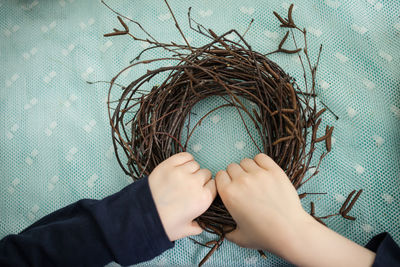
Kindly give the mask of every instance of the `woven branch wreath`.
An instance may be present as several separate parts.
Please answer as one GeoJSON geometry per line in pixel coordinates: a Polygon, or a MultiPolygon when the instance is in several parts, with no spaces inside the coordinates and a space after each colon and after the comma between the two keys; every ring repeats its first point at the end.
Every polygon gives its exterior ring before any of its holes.
{"type": "MultiPolygon", "coordinates": [[[[307,45],[307,32],[296,25],[292,18],[293,4],[289,7],[287,19],[274,12],[274,14],[287,31],[280,43],[277,50],[264,54],[254,51],[244,38],[253,21],[252,19],[247,29],[242,35],[233,29],[220,36],[195,21],[191,16],[191,7],[188,12],[188,19],[190,29],[209,39],[208,43],[199,47],[191,46],[182,31],[167,1],[164,0],[176,25],[186,44],[164,43],[158,41],[142,27],[140,23],[120,14],[102,1],[110,10],[114,12],[123,28],[104,35],[106,37],[121,35],[127,35],[138,41],[150,44],[132,62],[111,80],[109,89],[108,108],[115,152],[118,161],[123,170],[135,180],[149,174],[161,162],[176,153],[186,151],[188,142],[194,131],[204,118],[221,108],[235,107],[249,135],[257,149],[273,158],[286,173],[296,190],[317,174],[321,161],[331,149],[331,138],[334,127],[326,126],[323,136],[317,136],[322,114],[328,109],[324,104],[325,108],[318,110],[316,103],[316,74],[322,49],[321,44],[315,65],[311,63],[307,45]],[[297,54],[304,72],[305,84],[302,91],[295,80],[291,77],[267,56],[276,53],[297,54]],[[125,71],[133,67],[154,62],[169,62],[176,61],[175,65],[149,70],[126,87],[116,83],[117,78],[125,71]],[[225,100],[223,104],[211,110],[198,121],[192,129],[189,128],[192,107],[200,101],[211,96],[217,96],[225,100]],[[170,52],[173,56],[140,61],[140,56],[148,50],[160,48],[170,52]],[[254,124],[262,143],[262,147],[258,146],[249,130],[243,117],[245,113],[254,124]],[[167,73],[167,78],[159,85],[154,86],[151,90],[142,90],[143,86],[157,76],[167,73]],[[124,19],[137,25],[147,38],[139,38],[131,33],[124,19]],[[326,151],[320,155],[316,165],[310,166],[318,143],[324,143],[326,151]],[[111,90],[116,85],[122,88],[122,94],[118,101],[111,101],[111,90]],[[301,33],[304,39],[304,48],[298,47],[295,36],[295,31],[301,33]],[[295,50],[290,50],[283,48],[290,34],[294,42],[295,50]],[[255,109],[249,110],[243,103],[244,98],[257,105],[259,112],[255,109]],[[186,131],[187,140],[182,144],[181,139],[182,131],[186,131]],[[234,34],[240,39],[236,42],[226,36],[234,34]],[[185,129],[184,123],[188,117],[189,123],[185,129]],[[128,160],[126,164],[122,158],[123,153],[128,160]],[[306,67],[311,73],[306,76],[306,67]],[[115,103],[116,107],[111,107],[111,103],[115,103]]],[[[201,266],[221,244],[226,233],[235,229],[236,224],[218,196],[208,210],[196,219],[199,224],[204,230],[218,235],[218,239],[204,244],[194,241],[211,249],[200,263],[201,266]]],[[[352,221],[356,218],[347,215],[363,190],[358,191],[353,200],[354,190],[348,197],[338,213],[320,217],[316,216],[313,201],[310,214],[323,225],[323,219],[339,215],[352,221]]],[[[298,197],[303,198],[309,194],[324,194],[322,193],[301,193],[298,197]]],[[[263,251],[258,252],[265,258],[263,251]]]]}

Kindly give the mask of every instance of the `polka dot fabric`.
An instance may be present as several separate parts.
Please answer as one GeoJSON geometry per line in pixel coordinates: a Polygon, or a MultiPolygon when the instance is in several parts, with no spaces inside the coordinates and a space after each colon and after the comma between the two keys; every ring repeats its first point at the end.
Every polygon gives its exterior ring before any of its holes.
{"type": "MultiPolygon", "coordinates": [[[[47,214],[82,198],[101,198],[118,191],[132,181],[124,174],[117,163],[112,146],[106,103],[108,84],[88,85],[86,81],[109,80],[142,50],[147,44],[134,41],[125,36],[105,39],[102,35],[119,26],[116,16],[98,1],[55,0],[0,1],[0,59],[2,63],[0,70],[1,89],[0,98],[0,236],[16,233],[47,214]]],[[[311,196],[302,200],[307,211],[311,200],[315,202],[317,215],[323,215],[337,211],[350,191],[363,188],[364,192],[350,214],[358,219],[351,222],[338,217],[327,220],[328,226],[341,234],[362,245],[378,232],[387,231],[400,243],[400,137],[400,4],[396,1],[374,0],[341,1],[325,0],[321,1],[296,1],[294,11],[294,21],[307,29],[309,49],[314,61],[320,44],[324,46],[317,76],[318,99],[326,103],[341,119],[337,120],[329,113],[324,113],[323,123],[333,125],[332,151],[323,161],[319,174],[299,191],[327,192],[327,195],[311,196]]],[[[291,2],[251,0],[225,2],[205,0],[191,2],[177,0],[169,2],[191,45],[202,45],[207,40],[189,29],[186,14],[190,5],[195,19],[220,35],[234,27],[243,34],[251,19],[256,19],[245,37],[254,50],[267,53],[275,48],[285,33],[271,11],[285,14],[291,2]]],[[[189,150],[202,165],[215,173],[232,162],[238,162],[244,157],[254,157],[258,152],[248,135],[236,110],[231,108],[217,110],[203,121],[190,140],[189,150]]],[[[140,22],[152,35],[165,42],[183,42],[163,1],[122,1],[108,0],[109,5],[140,22]]],[[[244,249],[226,241],[205,265],[212,266],[286,266],[290,264],[272,255],[263,260],[255,250],[244,249]]],[[[186,238],[176,242],[175,248],[142,265],[196,265],[209,251],[186,238]]],[[[291,55],[275,55],[270,58],[275,60],[303,86],[303,76],[298,57],[291,55]]],[[[191,121],[192,126],[206,112],[220,103],[219,98],[210,98],[196,105],[191,121]]],[[[119,82],[127,84],[149,68],[161,67],[157,63],[148,66],[142,65],[123,74],[119,82]]],[[[162,50],[150,50],[142,59],[166,55],[162,50]]],[[[134,24],[129,24],[132,32],[140,37],[145,36],[134,24]]],[[[206,242],[214,237],[203,233],[196,239],[206,242]]],[[[286,41],[287,49],[293,49],[292,42],[286,41]]],[[[249,128],[258,143],[256,130],[249,128]]],[[[119,98],[117,89],[111,98],[119,98]]]]}

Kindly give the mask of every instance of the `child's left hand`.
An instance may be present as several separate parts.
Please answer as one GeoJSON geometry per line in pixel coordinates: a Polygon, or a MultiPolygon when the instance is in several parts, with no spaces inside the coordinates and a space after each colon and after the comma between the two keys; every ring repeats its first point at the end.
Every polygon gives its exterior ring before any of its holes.
{"type": "Polygon", "coordinates": [[[216,188],[215,181],[211,179],[212,173],[207,169],[200,169],[199,163],[195,161],[192,155],[186,152],[182,152],[174,155],[160,163],[149,175],[149,184],[154,201],[166,233],[170,240],[173,241],[191,235],[197,235],[202,232],[202,228],[194,220],[208,209],[216,195],[216,188]]]}

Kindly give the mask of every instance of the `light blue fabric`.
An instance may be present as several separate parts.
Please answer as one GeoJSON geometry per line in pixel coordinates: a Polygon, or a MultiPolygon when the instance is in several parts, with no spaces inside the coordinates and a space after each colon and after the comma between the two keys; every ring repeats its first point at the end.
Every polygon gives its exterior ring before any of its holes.
{"type": "MultiPolygon", "coordinates": [[[[0,1],[0,81],[0,226],[0,236],[18,232],[46,214],[82,198],[102,198],[126,186],[131,181],[120,169],[113,152],[106,103],[108,84],[89,85],[85,81],[104,80],[108,81],[146,46],[125,36],[105,38],[101,35],[120,27],[115,15],[98,1],[47,0],[12,1],[0,1]]],[[[396,1],[371,0],[341,1],[326,0],[322,1],[296,1],[294,12],[295,23],[308,29],[310,51],[315,59],[320,42],[324,46],[317,78],[319,99],[325,102],[340,118],[337,122],[330,113],[324,113],[324,124],[334,125],[332,152],[323,160],[320,173],[300,191],[328,192],[327,195],[308,197],[302,201],[307,211],[311,200],[315,201],[317,215],[324,215],[338,210],[348,193],[354,189],[365,189],[351,213],[358,220],[348,221],[338,217],[327,220],[329,227],[362,245],[378,232],[387,231],[400,243],[400,138],[400,3],[396,1]]],[[[243,33],[252,17],[256,20],[245,37],[254,49],[263,52],[273,51],[285,33],[271,11],[285,15],[290,2],[250,0],[236,1],[195,1],[171,0],[170,3],[183,30],[193,45],[204,44],[204,40],[188,28],[186,13],[191,5],[194,18],[219,34],[234,28],[243,33]]],[[[232,109],[222,109],[205,120],[190,141],[190,150],[203,167],[209,167],[214,173],[231,162],[256,155],[257,151],[247,135],[237,113],[232,109]]],[[[124,14],[138,21],[159,40],[183,42],[163,1],[119,1],[111,0],[106,2],[124,14]]],[[[243,266],[252,265],[276,266],[288,264],[270,254],[265,261],[253,250],[240,248],[227,241],[206,264],[243,266]]],[[[206,248],[193,244],[188,238],[177,242],[175,248],[142,265],[196,265],[208,251],[206,248]]],[[[301,83],[302,71],[296,57],[276,54],[272,58],[301,83]]],[[[126,84],[139,76],[149,66],[139,66],[123,76],[120,82],[126,84]]],[[[216,104],[216,100],[210,99],[199,104],[196,108],[200,115],[216,104]]],[[[162,51],[152,51],[144,58],[153,58],[161,55],[162,51]]],[[[143,36],[142,32],[133,24],[129,24],[135,34],[143,36]]],[[[212,236],[204,234],[197,238],[207,242],[212,236]]],[[[118,91],[114,91],[113,99],[118,98],[118,91]]]]}

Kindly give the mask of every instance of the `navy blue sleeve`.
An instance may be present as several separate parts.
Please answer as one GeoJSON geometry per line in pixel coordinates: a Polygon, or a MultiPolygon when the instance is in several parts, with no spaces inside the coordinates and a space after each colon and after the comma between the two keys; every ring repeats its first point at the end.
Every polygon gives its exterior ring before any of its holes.
{"type": "Polygon", "coordinates": [[[376,253],[376,257],[374,262],[373,267],[381,267],[392,266],[390,267],[400,266],[400,249],[398,245],[394,241],[388,233],[384,232],[372,238],[365,247],[376,253]]]}
{"type": "Polygon", "coordinates": [[[81,200],[46,216],[27,228],[17,235],[8,235],[0,241],[0,266],[103,266],[112,261],[116,262],[122,265],[129,265],[149,260],[160,254],[167,249],[173,247],[174,243],[169,240],[161,223],[148,183],[147,176],[130,185],[120,191],[102,200],[91,200],[87,199],[81,200]]]}

